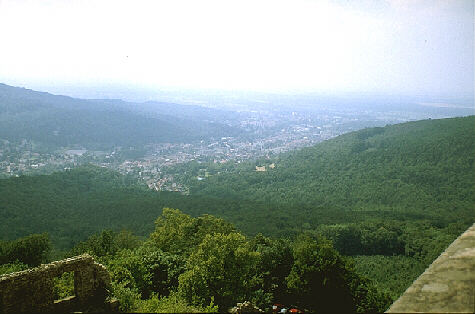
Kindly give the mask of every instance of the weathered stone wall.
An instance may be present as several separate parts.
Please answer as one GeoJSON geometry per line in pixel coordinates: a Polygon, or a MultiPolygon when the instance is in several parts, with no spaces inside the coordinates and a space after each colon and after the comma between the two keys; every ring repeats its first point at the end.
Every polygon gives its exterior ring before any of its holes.
{"type": "Polygon", "coordinates": [[[388,310],[387,313],[475,313],[475,224],[452,243],[405,292],[388,310]]]}
{"type": "Polygon", "coordinates": [[[0,276],[0,313],[25,312],[38,311],[36,312],[49,311],[68,312],[89,309],[98,309],[103,308],[108,311],[112,310],[117,306],[116,302],[111,302],[107,300],[110,283],[110,277],[104,266],[95,262],[90,255],[86,254],[42,265],[35,268],[0,276]],[[54,300],[53,289],[53,279],[62,275],[65,272],[74,272],[74,296],[61,300],[54,300]]]}

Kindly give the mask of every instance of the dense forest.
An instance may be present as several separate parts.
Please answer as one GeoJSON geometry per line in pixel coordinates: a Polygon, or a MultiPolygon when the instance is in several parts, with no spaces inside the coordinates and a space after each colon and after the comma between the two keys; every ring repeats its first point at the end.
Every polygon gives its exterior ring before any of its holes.
{"type": "Polygon", "coordinates": [[[236,198],[282,204],[297,203],[307,206],[333,207],[358,211],[388,211],[399,212],[416,211],[428,217],[441,213],[445,215],[448,209],[452,212],[469,207],[474,202],[473,185],[473,171],[475,155],[475,118],[471,116],[462,118],[418,121],[379,128],[372,128],[346,134],[314,146],[289,153],[267,161],[257,161],[256,165],[275,163],[275,168],[264,172],[256,172],[253,164],[224,165],[228,172],[200,181],[194,180],[193,194],[213,195],[222,198],[236,198]]]}
{"type": "MultiPolygon", "coordinates": [[[[391,300],[387,294],[378,290],[370,280],[357,272],[352,260],[339,254],[327,239],[304,232],[292,241],[285,239],[273,239],[259,234],[254,237],[248,237],[239,232],[231,223],[210,215],[205,215],[194,218],[175,209],[164,208],[162,214],[155,222],[155,229],[146,239],[141,240],[129,232],[115,232],[108,230],[93,235],[67,252],[66,256],[89,253],[108,268],[112,278],[112,294],[119,299],[121,311],[155,312],[224,312],[241,300],[247,300],[268,311],[276,301],[311,312],[380,312],[387,308],[391,300]]],[[[35,266],[45,260],[50,247],[46,234],[30,236],[12,241],[0,241],[0,274],[35,266]]],[[[65,274],[55,282],[56,299],[67,296],[73,292],[72,277],[65,274]]]]}
{"type": "Polygon", "coordinates": [[[254,163],[240,164],[210,165],[208,171],[210,175],[203,181],[194,180],[193,176],[204,165],[184,165],[182,180],[192,186],[191,194],[236,201],[261,203],[273,212],[263,210],[254,214],[264,230],[276,235],[283,235],[285,230],[309,230],[333,240],[335,246],[342,254],[356,256],[357,268],[374,279],[395,298],[402,293],[409,283],[459,234],[472,224],[475,211],[475,116],[437,120],[427,120],[387,126],[383,128],[371,128],[346,134],[314,146],[285,154],[269,160],[259,160],[254,163]],[[268,171],[256,172],[255,166],[265,166],[268,171]],[[272,226],[271,221],[278,221],[279,225],[272,226]]]}
{"type": "MultiPolygon", "coordinates": [[[[238,302],[249,300],[268,310],[272,302],[291,304],[312,311],[324,312],[337,304],[341,311],[360,312],[384,311],[433,260],[462,232],[473,222],[475,206],[475,116],[460,118],[420,121],[363,130],[343,135],[315,146],[275,157],[246,163],[204,164],[190,163],[179,166],[182,182],[190,186],[190,195],[150,191],[126,177],[102,168],[88,166],[50,175],[21,177],[0,180],[0,234],[1,272],[7,272],[25,268],[49,259],[89,252],[109,267],[114,281],[114,294],[121,300],[122,310],[157,311],[222,311],[238,302]],[[210,174],[200,182],[195,178],[205,167],[210,174]],[[255,172],[255,166],[267,166],[266,172],[255,172]]],[[[61,278],[58,293],[68,290],[68,278],[61,278]]]]}

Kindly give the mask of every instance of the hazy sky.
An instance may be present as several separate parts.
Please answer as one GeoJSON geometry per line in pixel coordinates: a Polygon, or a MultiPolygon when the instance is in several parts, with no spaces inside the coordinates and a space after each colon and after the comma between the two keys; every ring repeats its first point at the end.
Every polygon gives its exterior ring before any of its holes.
{"type": "Polygon", "coordinates": [[[127,84],[150,87],[175,87],[273,90],[293,90],[325,92],[426,93],[473,94],[474,76],[474,0],[364,0],[360,1],[276,0],[248,0],[229,1],[224,0],[102,1],[73,0],[51,1],[0,0],[0,82],[32,88],[37,85],[62,85],[127,84]]]}

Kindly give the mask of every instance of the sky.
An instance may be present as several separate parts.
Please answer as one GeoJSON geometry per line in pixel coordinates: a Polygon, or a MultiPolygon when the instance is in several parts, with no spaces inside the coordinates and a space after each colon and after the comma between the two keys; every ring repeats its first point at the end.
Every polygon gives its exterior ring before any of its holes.
{"type": "Polygon", "coordinates": [[[78,0],[0,0],[0,82],[12,85],[33,88],[40,86],[73,86],[116,85],[155,88],[179,88],[272,91],[306,91],[331,93],[348,92],[387,94],[437,94],[474,95],[474,0],[363,0],[359,1],[335,0],[163,0],[159,1],[123,0],[98,1],[78,0]]]}

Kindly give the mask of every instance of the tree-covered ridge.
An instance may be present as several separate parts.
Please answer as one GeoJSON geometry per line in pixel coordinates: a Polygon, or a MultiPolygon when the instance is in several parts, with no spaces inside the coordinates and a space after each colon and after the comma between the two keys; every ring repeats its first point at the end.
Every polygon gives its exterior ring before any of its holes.
{"type": "Polygon", "coordinates": [[[311,147],[280,156],[265,163],[275,163],[275,168],[264,172],[255,172],[252,164],[246,165],[226,165],[232,171],[195,182],[192,193],[227,198],[235,198],[279,204],[297,204],[316,207],[328,207],[358,211],[391,211],[413,213],[441,218],[447,214],[462,215],[468,210],[473,212],[475,201],[475,173],[474,169],[475,143],[475,116],[459,118],[420,121],[363,130],[347,134],[311,147]]]}
{"type": "MultiPolygon", "coordinates": [[[[203,181],[186,180],[194,185],[191,192],[195,195],[205,195],[242,203],[240,213],[249,213],[261,223],[262,229],[275,235],[289,234],[283,230],[296,232],[307,230],[315,234],[323,235],[332,240],[336,248],[343,254],[356,256],[358,270],[374,279],[378,285],[396,299],[423,270],[464,230],[472,223],[475,211],[475,116],[461,118],[420,121],[363,130],[347,134],[309,148],[283,155],[273,159],[238,165],[227,164],[203,181]],[[257,165],[267,165],[266,172],[255,172],[257,165]],[[249,204],[260,204],[253,211],[246,208],[249,204]],[[399,275],[403,267],[404,275],[399,275]]],[[[244,220],[250,225],[248,220],[234,216],[238,223],[244,220]]]]}
{"type": "MultiPolygon", "coordinates": [[[[68,249],[91,234],[106,228],[115,230],[128,229],[143,237],[153,230],[153,219],[161,213],[163,207],[173,207],[182,208],[184,212],[196,216],[208,213],[225,218],[233,222],[246,234],[253,235],[261,232],[270,236],[293,235],[297,232],[310,229],[310,225],[305,225],[305,215],[319,215],[318,220],[319,224],[344,223],[350,221],[364,221],[374,217],[365,212],[336,211],[331,208],[312,213],[312,208],[293,207],[289,205],[270,205],[264,202],[244,201],[203,196],[187,196],[171,192],[157,192],[135,185],[133,181],[115,172],[95,166],[85,166],[49,175],[25,176],[0,180],[0,214],[3,222],[0,226],[0,237],[11,240],[34,233],[48,232],[56,249],[68,249]]],[[[381,214],[376,217],[387,217],[381,214]]]]}
{"type": "Polygon", "coordinates": [[[0,226],[0,234],[3,239],[13,239],[33,233],[49,232],[55,248],[71,248],[74,244],[103,229],[108,228],[119,230],[124,228],[138,231],[143,230],[139,234],[145,235],[152,230],[153,226],[151,222],[159,215],[165,203],[158,201],[153,202],[154,194],[143,187],[134,185],[123,176],[118,173],[103,168],[92,166],[85,166],[68,171],[55,173],[50,175],[30,176],[23,176],[0,180],[0,215],[2,219],[0,226]],[[137,220],[130,220],[131,216],[136,216],[137,220]]]}
{"type": "MultiPolygon", "coordinates": [[[[420,121],[351,133],[300,151],[284,155],[266,163],[275,162],[276,168],[263,173],[254,172],[254,163],[224,164],[230,171],[198,181],[189,197],[170,193],[155,193],[132,185],[126,178],[100,168],[86,167],[47,176],[13,178],[0,181],[0,212],[5,223],[0,226],[0,233],[4,238],[13,239],[35,232],[39,233],[49,231],[53,242],[65,248],[104,228],[130,229],[144,235],[152,230],[151,222],[165,206],[178,208],[195,216],[208,213],[228,219],[247,234],[263,233],[271,236],[292,235],[299,231],[316,229],[321,225],[344,224],[359,224],[367,221],[406,222],[422,219],[439,228],[456,222],[461,224],[460,231],[473,220],[474,204],[474,117],[420,121]],[[133,212],[135,220],[127,219],[133,212]]],[[[357,245],[361,248],[368,247],[368,239],[357,245]]],[[[195,166],[190,164],[189,174],[193,173],[195,166]]],[[[364,249],[358,253],[368,254],[368,250],[364,249]]],[[[397,237],[404,232],[397,231],[397,237]]]]}
{"type": "MultiPolygon", "coordinates": [[[[51,147],[79,145],[90,148],[101,148],[115,146],[138,146],[152,143],[173,142],[187,142],[216,137],[235,135],[242,130],[219,123],[179,117],[178,113],[201,112],[201,107],[172,104],[165,105],[133,104],[120,101],[91,101],[56,95],[0,84],[0,139],[12,141],[27,139],[51,147]],[[168,107],[179,107],[174,111],[168,107]],[[163,106],[165,113],[159,112],[163,106]],[[154,114],[147,114],[148,110],[154,114]]],[[[224,113],[202,108],[205,113],[212,113],[223,117],[224,113]]]]}

